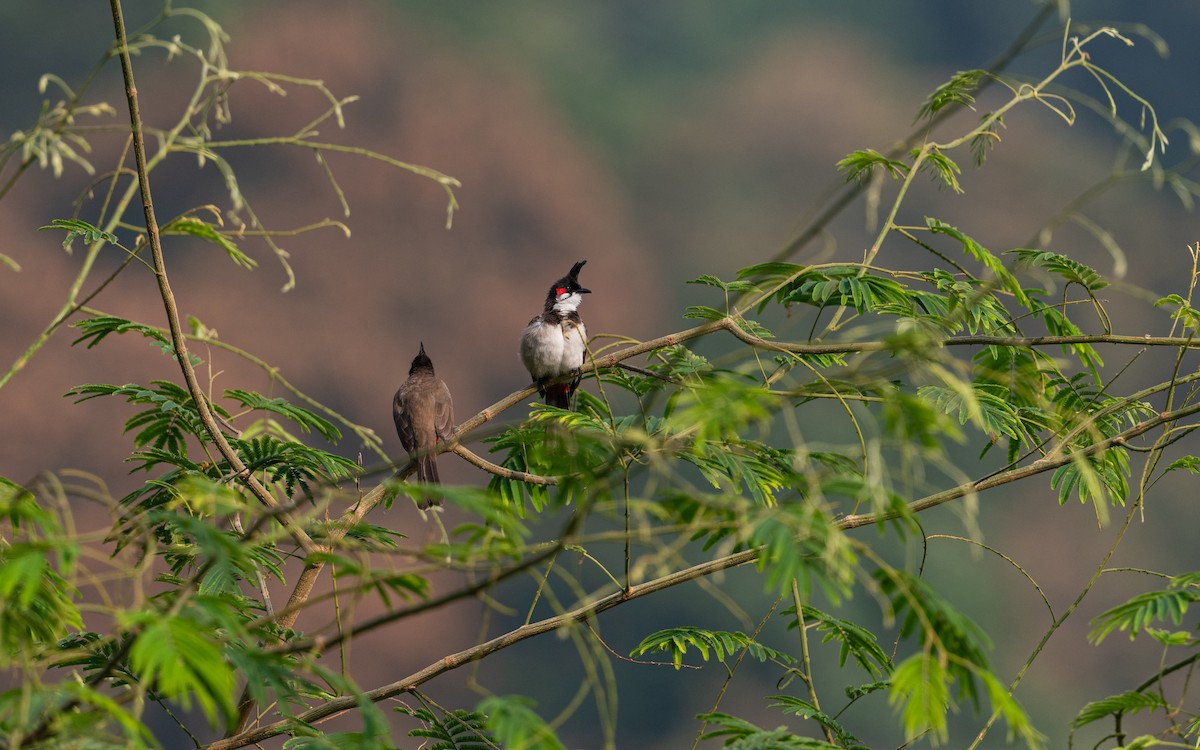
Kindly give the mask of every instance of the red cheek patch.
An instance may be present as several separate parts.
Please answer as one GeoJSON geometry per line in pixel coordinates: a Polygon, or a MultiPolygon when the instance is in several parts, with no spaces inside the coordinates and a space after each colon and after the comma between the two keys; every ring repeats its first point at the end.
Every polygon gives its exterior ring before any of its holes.
{"type": "Polygon", "coordinates": [[[559,286],[556,290],[556,294],[558,295],[562,295],[566,293],[566,288],[560,287],[559,286]]]}

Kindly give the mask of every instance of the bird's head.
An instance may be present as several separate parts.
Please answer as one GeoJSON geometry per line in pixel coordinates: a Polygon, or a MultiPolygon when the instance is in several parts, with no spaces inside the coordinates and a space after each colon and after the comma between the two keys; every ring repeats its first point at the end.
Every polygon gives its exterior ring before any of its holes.
{"type": "Polygon", "coordinates": [[[432,362],[426,354],[422,341],[419,352],[412,361],[409,373],[411,374],[420,369],[427,369],[433,372],[433,367],[432,362]]]}
{"type": "Polygon", "coordinates": [[[553,309],[562,312],[568,312],[576,310],[582,301],[582,295],[592,291],[579,285],[578,275],[586,260],[574,264],[568,274],[554,283],[548,293],[546,305],[547,310],[553,309]]]}

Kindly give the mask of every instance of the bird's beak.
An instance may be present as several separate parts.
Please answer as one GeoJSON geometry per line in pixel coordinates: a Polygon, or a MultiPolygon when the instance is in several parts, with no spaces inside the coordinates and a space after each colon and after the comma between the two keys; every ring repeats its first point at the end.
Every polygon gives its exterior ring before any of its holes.
{"type": "Polygon", "coordinates": [[[583,288],[579,288],[574,290],[577,293],[591,293],[590,289],[583,288]]]}

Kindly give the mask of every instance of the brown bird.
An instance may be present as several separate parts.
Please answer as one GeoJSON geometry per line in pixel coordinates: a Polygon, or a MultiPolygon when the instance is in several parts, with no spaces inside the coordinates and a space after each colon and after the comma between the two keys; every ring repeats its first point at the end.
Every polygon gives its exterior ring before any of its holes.
{"type": "MultiPolygon", "coordinates": [[[[433,365],[426,353],[422,342],[419,352],[412,361],[408,378],[394,395],[393,414],[398,435],[404,448],[417,463],[417,482],[440,484],[435,447],[438,442],[449,440],[453,427],[452,397],[445,383],[435,376],[433,365]]],[[[441,498],[427,493],[417,505],[422,509],[441,504],[441,498]]]]}

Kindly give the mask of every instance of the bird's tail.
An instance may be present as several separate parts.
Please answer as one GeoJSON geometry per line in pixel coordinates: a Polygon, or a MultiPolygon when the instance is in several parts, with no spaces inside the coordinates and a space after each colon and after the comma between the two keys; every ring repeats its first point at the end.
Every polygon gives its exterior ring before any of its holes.
{"type": "Polygon", "coordinates": [[[578,384],[578,380],[564,383],[557,383],[545,386],[543,390],[544,401],[548,405],[567,410],[571,409],[572,398],[578,384]]]}
{"type": "MultiPolygon", "coordinates": [[[[436,458],[436,454],[431,454],[420,457],[417,464],[417,478],[419,482],[430,484],[440,484],[436,458]]],[[[435,505],[440,506],[442,502],[441,498],[432,494],[426,494],[418,503],[418,507],[423,510],[435,505]]]]}

